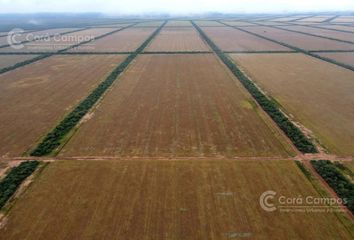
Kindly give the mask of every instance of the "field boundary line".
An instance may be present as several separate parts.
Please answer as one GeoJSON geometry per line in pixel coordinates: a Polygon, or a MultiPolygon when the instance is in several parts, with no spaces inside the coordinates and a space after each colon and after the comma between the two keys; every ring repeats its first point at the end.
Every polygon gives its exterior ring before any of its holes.
{"type": "MultiPolygon", "coordinates": [[[[334,31],[347,33],[354,34],[354,31],[344,30],[339,29],[335,29],[324,27],[317,25],[301,24],[302,25],[298,24],[295,24],[293,23],[286,26],[303,26],[312,28],[328,30],[334,31]]],[[[274,26],[281,27],[281,25],[271,25],[269,26],[274,26]]],[[[339,25],[331,24],[326,24],[329,25],[333,25],[337,26],[339,25]]],[[[342,24],[341,26],[343,26],[342,24]]],[[[285,25],[284,27],[286,27],[285,25]]]]}
{"type": "Polygon", "coordinates": [[[299,53],[295,51],[223,51],[224,53],[231,54],[277,54],[282,53],[286,54],[293,53],[299,53]]]}
{"type": "MultiPolygon", "coordinates": [[[[66,143],[63,141],[70,133],[79,124],[81,120],[96,104],[101,99],[104,94],[112,85],[125,70],[130,64],[149,44],[159,33],[164,26],[167,22],[166,20],[162,25],[155,30],[140,46],[111,72],[104,81],[103,81],[83,100],[69,113],[60,121],[60,123],[51,130],[30,153],[31,156],[44,156],[52,153],[62,145],[66,143]]],[[[66,142],[70,139],[66,139],[66,142]]]]}
{"type": "MultiPolygon", "coordinates": [[[[278,44],[294,50],[296,51],[315,58],[328,62],[347,69],[353,71],[354,71],[354,67],[350,65],[342,63],[339,62],[329,58],[323,57],[312,52],[308,50],[304,50],[304,49],[293,46],[286,43],[275,40],[271,38],[266,37],[262,35],[255,33],[249,31],[238,27],[233,26],[223,23],[225,25],[233,28],[247,33],[264,39],[278,44]]],[[[267,27],[269,26],[264,26],[267,27]]]]}
{"type": "Polygon", "coordinates": [[[25,61],[17,63],[11,66],[0,69],[0,75],[2,74],[16,69],[38,61],[55,55],[60,54],[66,51],[71,49],[88,43],[102,38],[120,31],[124,30],[133,26],[137,24],[138,23],[135,23],[128,26],[115,30],[99,36],[93,39],[76,44],[72,45],[68,47],[57,51],[58,52],[52,53],[47,53],[25,61]]]}
{"type": "Polygon", "coordinates": [[[306,17],[300,17],[286,22],[293,22],[301,20],[308,18],[311,18],[317,16],[315,15],[310,15],[306,17]]]}
{"type": "Polygon", "coordinates": [[[322,22],[323,23],[330,22],[339,17],[341,15],[335,15],[335,16],[327,19],[322,22]]]}
{"type": "Polygon", "coordinates": [[[316,153],[318,152],[315,146],[299,128],[277,107],[275,103],[271,100],[257,87],[253,81],[248,78],[228,56],[211,40],[203,30],[192,21],[193,27],[194,25],[201,36],[215,53],[219,58],[229,69],[233,74],[241,83],[247,90],[264,111],[271,117],[273,121],[283,132],[291,141],[295,146],[298,150],[304,153],[316,153]]]}

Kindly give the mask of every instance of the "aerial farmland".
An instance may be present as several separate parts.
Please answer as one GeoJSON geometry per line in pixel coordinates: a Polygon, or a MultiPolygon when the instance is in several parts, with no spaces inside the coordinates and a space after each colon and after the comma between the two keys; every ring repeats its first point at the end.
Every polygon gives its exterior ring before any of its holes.
{"type": "Polygon", "coordinates": [[[126,239],[130,240],[189,239],[354,239],[354,15],[322,13],[314,14],[291,14],[219,15],[172,17],[89,17],[54,19],[45,25],[22,23],[20,32],[12,33],[10,25],[0,24],[0,240],[95,239],[126,239]]]}

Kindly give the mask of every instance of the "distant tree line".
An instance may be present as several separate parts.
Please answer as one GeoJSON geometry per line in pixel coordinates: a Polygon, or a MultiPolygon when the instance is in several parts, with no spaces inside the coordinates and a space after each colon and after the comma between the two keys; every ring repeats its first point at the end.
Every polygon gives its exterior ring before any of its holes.
{"type": "Polygon", "coordinates": [[[23,162],[18,166],[11,169],[11,170],[3,180],[1,180],[0,185],[0,210],[12,196],[16,191],[24,180],[33,173],[39,164],[39,162],[37,161],[26,161],[28,162],[23,162]]]}
{"type": "Polygon", "coordinates": [[[316,153],[317,150],[313,143],[302,133],[300,129],[291,122],[280,110],[275,103],[265,96],[246,75],[242,73],[242,72],[224,52],[220,50],[204,32],[193,21],[192,23],[193,25],[198,31],[202,37],[210,46],[219,57],[224,63],[231,71],[241,82],[244,86],[251,94],[263,109],[273,119],[286,135],[287,135],[297,148],[300,151],[304,153],[316,153]]]}
{"type": "Polygon", "coordinates": [[[354,184],[347,178],[346,178],[336,166],[338,166],[338,162],[336,165],[331,162],[327,160],[320,160],[318,161],[311,161],[311,163],[315,169],[322,177],[328,184],[337,194],[341,198],[346,200],[345,204],[352,213],[354,213],[354,184]]]}

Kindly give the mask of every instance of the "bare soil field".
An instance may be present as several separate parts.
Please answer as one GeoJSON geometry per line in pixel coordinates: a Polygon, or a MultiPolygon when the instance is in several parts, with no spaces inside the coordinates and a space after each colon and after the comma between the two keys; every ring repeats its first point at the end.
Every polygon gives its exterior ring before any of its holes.
{"type": "Polygon", "coordinates": [[[215,21],[202,20],[200,21],[193,21],[199,26],[224,26],[224,25],[220,23],[215,21]]]}
{"type": "Polygon", "coordinates": [[[332,29],[339,30],[350,31],[354,33],[354,26],[346,25],[336,25],[331,24],[327,25],[321,25],[319,26],[332,29]]]}
{"type": "MultiPolygon", "coordinates": [[[[116,30],[118,28],[93,28],[68,34],[51,38],[50,41],[41,41],[41,40],[25,44],[23,48],[19,49],[15,49],[11,47],[4,48],[0,49],[0,52],[55,52],[66,48],[71,46],[94,38],[112,31],[116,30]]],[[[93,46],[86,44],[87,49],[93,46]]]]}
{"type": "Polygon", "coordinates": [[[0,55],[0,69],[11,66],[15,65],[17,63],[22,62],[26,60],[34,58],[39,55],[0,55]]]}
{"type": "Polygon", "coordinates": [[[190,21],[168,21],[168,23],[164,26],[169,27],[171,26],[176,27],[192,27],[192,23],[191,25],[190,21]]]}
{"type": "Polygon", "coordinates": [[[169,239],[173,240],[188,239],[211,239],[218,240],[238,238],[265,239],[320,239],[324,236],[329,239],[353,239],[353,233],[343,225],[335,213],[293,212],[267,212],[260,207],[259,196],[269,189],[287,197],[309,196],[320,197],[316,191],[292,161],[264,161],[260,162],[244,161],[156,161],[150,160],[140,161],[130,160],[128,161],[67,161],[51,163],[21,197],[10,211],[4,226],[0,231],[0,240],[95,239],[169,239]]]}
{"type": "Polygon", "coordinates": [[[339,62],[344,63],[349,65],[354,66],[354,52],[338,52],[334,53],[315,53],[321,56],[329,58],[339,62]]]}
{"type": "Polygon", "coordinates": [[[244,70],[250,77],[282,105],[286,112],[291,114],[298,121],[313,132],[330,152],[340,155],[353,156],[354,152],[354,113],[353,109],[354,101],[354,72],[323,61],[301,54],[254,54],[250,55],[240,54],[235,54],[231,56],[244,70]]]}
{"type": "Polygon", "coordinates": [[[70,49],[69,52],[118,52],[135,51],[152,33],[156,30],[155,26],[150,28],[128,28],[93,42],[79,46],[78,48],[70,49]]]}
{"type": "Polygon", "coordinates": [[[189,54],[171,55],[141,55],[106,95],[89,120],[82,124],[76,133],[60,153],[61,156],[140,156],[149,157],[154,156],[161,157],[188,156],[287,156],[294,151],[280,132],[254,101],[241,85],[219,61],[213,54],[193,55],[189,54]]]}
{"type": "Polygon", "coordinates": [[[32,147],[69,111],[74,107],[95,88],[100,81],[120,62],[126,57],[122,55],[115,55],[105,56],[101,55],[85,56],[57,56],[51,57],[0,75],[0,107],[1,111],[0,118],[0,156],[19,156],[32,147]]]}
{"type": "Polygon", "coordinates": [[[254,24],[249,22],[235,21],[222,21],[223,23],[233,26],[252,26],[256,24],[254,24]]]}
{"type": "Polygon", "coordinates": [[[330,18],[334,16],[314,16],[316,17],[312,17],[298,20],[298,22],[321,22],[325,21],[330,18]]]}
{"type": "MultiPolygon", "coordinates": [[[[300,16],[294,16],[292,17],[282,17],[273,19],[270,21],[279,22],[287,22],[295,20],[300,18],[300,16]]],[[[302,16],[305,17],[307,16],[302,16]]]]}
{"type": "Polygon", "coordinates": [[[337,18],[332,21],[333,22],[347,22],[354,23],[354,16],[341,16],[337,18]]]}
{"type": "Polygon", "coordinates": [[[139,23],[136,25],[134,26],[137,27],[158,27],[162,25],[163,23],[163,21],[153,21],[149,22],[145,22],[139,23]]]}
{"type": "MultiPolygon", "coordinates": [[[[203,31],[211,38],[214,43],[218,45],[218,47],[225,51],[262,51],[266,50],[273,51],[289,51],[290,49],[275,43],[241,31],[230,27],[202,27],[203,31]]],[[[249,27],[252,28],[258,28],[256,27],[249,27]]]]}
{"type": "Polygon", "coordinates": [[[334,38],[346,41],[349,41],[354,42],[354,34],[342,32],[335,31],[323,29],[307,27],[305,26],[280,26],[280,28],[281,28],[298,31],[307,33],[319,35],[321,36],[334,38]]]}
{"type": "Polygon", "coordinates": [[[204,42],[201,38],[198,33],[194,28],[188,27],[177,27],[179,28],[173,27],[170,28],[165,26],[146,49],[147,52],[152,51],[209,51],[209,48],[204,42]]]}
{"type": "Polygon", "coordinates": [[[306,35],[268,27],[263,27],[242,27],[241,28],[254,33],[285,43],[307,50],[354,50],[354,45],[352,44],[339,42],[318,37],[310,36],[306,35]]]}
{"type": "MultiPolygon", "coordinates": [[[[77,30],[77,28],[54,28],[56,29],[51,29],[39,31],[24,33],[17,36],[15,38],[16,41],[20,42],[24,41],[28,39],[31,40],[35,37],[39,38],[40,37],[47,37],[51,35],[58,34],[71,31],[77,30]]],[[[3,45],[8,45],[7,36],[3,37],[0,37],[0,46],[3,45]]],[[[1,52],[3,50],[1,49],[0,49],[1,52]]]]}

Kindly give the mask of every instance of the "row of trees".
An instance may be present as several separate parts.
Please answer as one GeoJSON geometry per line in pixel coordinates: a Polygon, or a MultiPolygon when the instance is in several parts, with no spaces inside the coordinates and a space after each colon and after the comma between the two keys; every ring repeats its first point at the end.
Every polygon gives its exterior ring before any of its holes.
{"type": "Polygon", "coordinates": [[[11,169],[11,170],[7,175],[0,183],[0,210],[16,191],[24,180],[33,173],[39,164],[39,162],[37,161],[28,161],[22,163],[18,166],[11,169]]]}
{"type": "Polygon", "coordinates": [[[114,69],[111,73],[103,82],[99,84],[97,88],[85,99],[70,113],[53,129],[31,153],[32,156],[41,156],[48,155],[58,147],[59,147],[64,136],[68,134],[79,122],[86,113],[91,109],[104,93],[113,83],[117,78],[136,57],[140,53],[144,50],[144,49],[150,42],[160,31],[165,24],[165,23],[160,27],[134,52],[127,57],[118,67],[114,69]]]}
{"type": "Polygon", "coordinates": [[[352,213],[354,213],[354,184],[347,178],[346,178],[336,166],[336,165],[331,162],[327,160],[320,160],[318,161],[311,161],[311,163],[315,169],[322,177],[328,184],[337,194],[341,198],[346,200],[345,204],[352,213]]]}
{"type": "Polygon", "coordinates": [[[228,57],[224,52],[220,50],[204,32],[194,23],[192,23],[198,31],[203,38],[210,46],[224,63],[231,71],[241,82],[244,86],[251,94],[256,100],[259,104],[277,124],[282,130],[291,140],[297,148],[300,151],[304,153],[316,153],[317,150],[313,143],[302,133],[300,129],[291,122],[280,110],[275,103],[265,96],[255,85],[228,57]]]}

